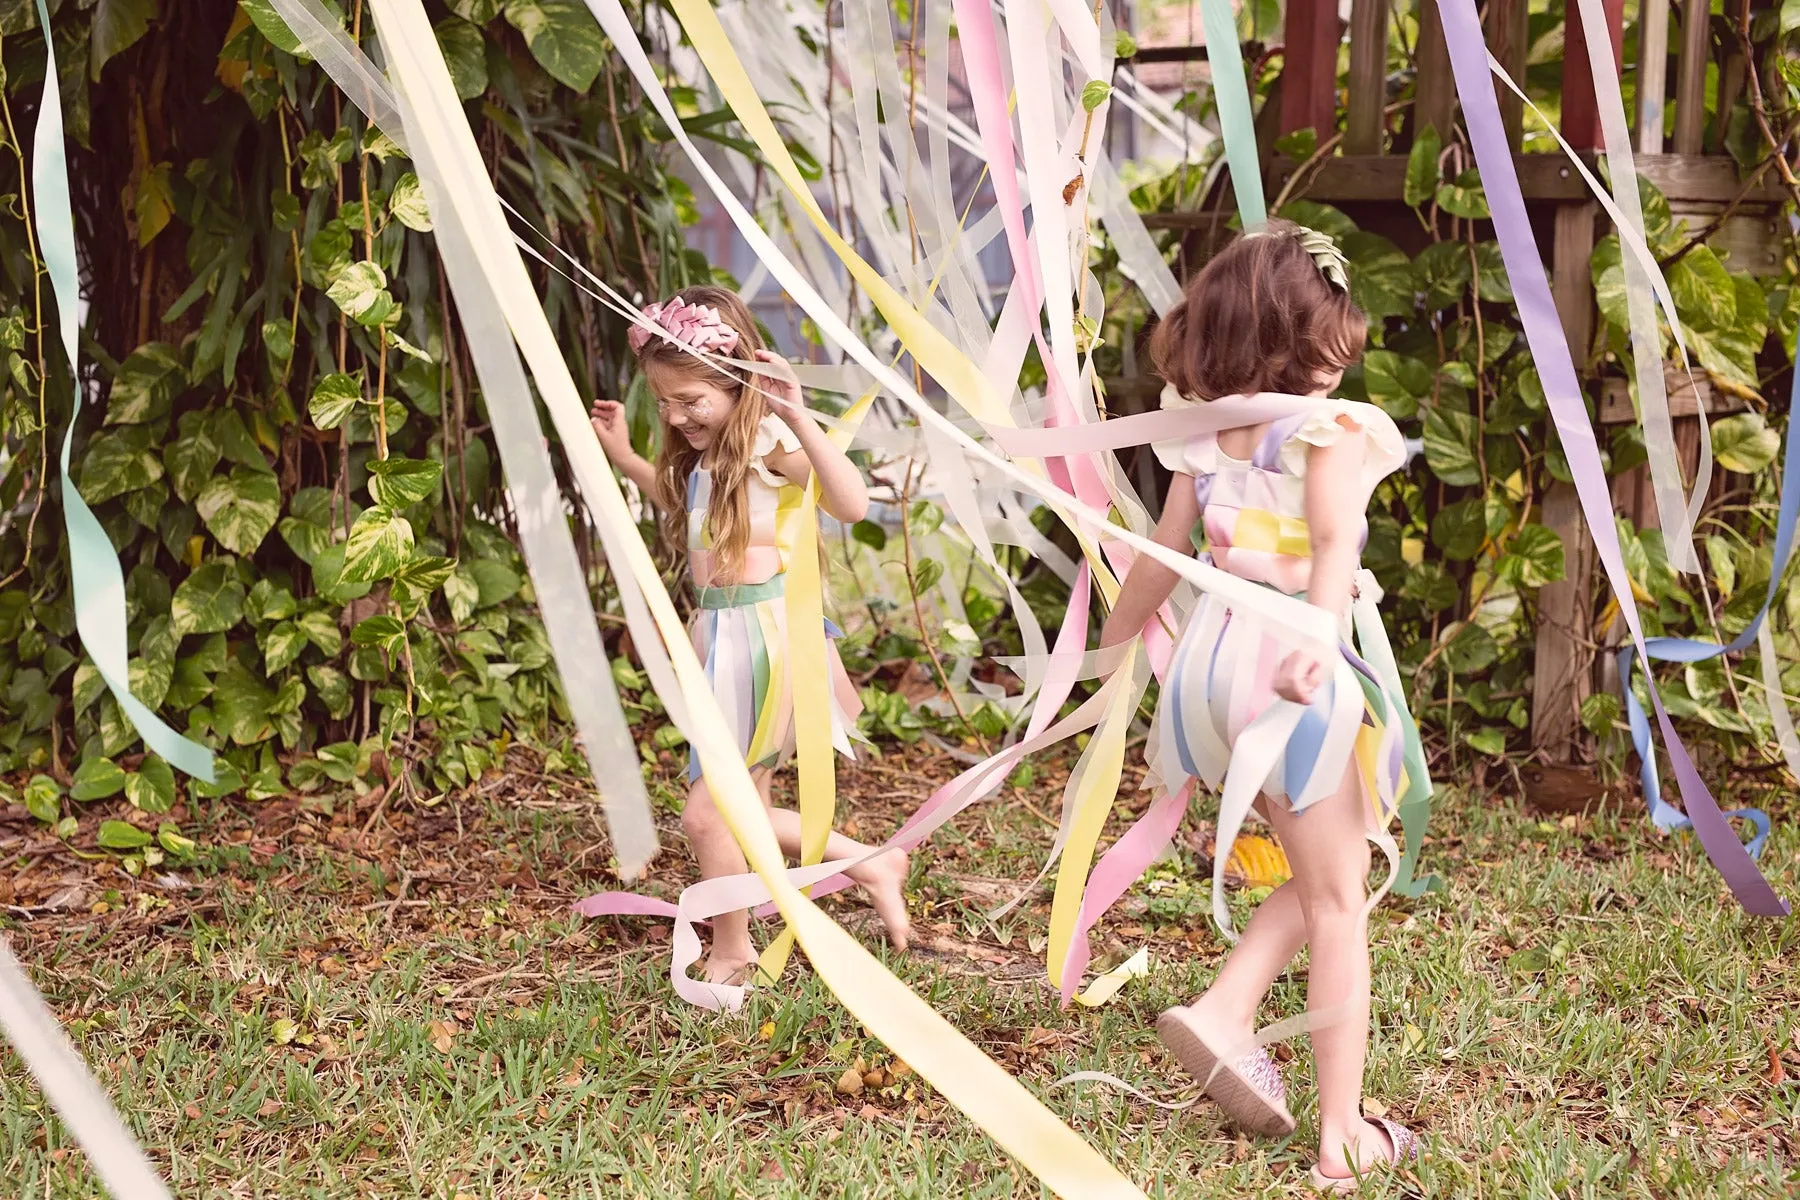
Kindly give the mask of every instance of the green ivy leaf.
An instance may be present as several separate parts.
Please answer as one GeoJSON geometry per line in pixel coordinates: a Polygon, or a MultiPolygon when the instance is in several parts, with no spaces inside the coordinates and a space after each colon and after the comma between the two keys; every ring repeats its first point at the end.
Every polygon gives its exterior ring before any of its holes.
{"type": "Polygon", "coordinates": [[[300,54],[301,42],[267,0],[239,0],[239,4],[262,35],[275,47],[289,54],[300,54]]]}
{"type": "Polygon", "coordinates": [[[454,573],[444,582],[443,589],[454,620],[459,623],[466,622],[477,609],[480,597],[480,587],[474,574],[465,563],[458,566],[454,573]]]}
{"type": "Polygon", "coordinates": [[[159,824],[156,838],[157,844],[171,857],[184,861],[192,858],[198,848],[196,841],[182,834],[178,825],[172,822],[163,822],[159,824]]]}
{"type": "Polygon", "coordinates": [[[167,812],[173,807],[176,799],[174,774],[169,764],[158,755],[149,754],[145,758],[138,771],[126,777],[125,790],[128,801],[139,810],[152,814],[167,812]]]}
{"type": "Polygon", "coordinates": [[[1481,475],[1475,447],[1480,428],[1473,414],[1452,410],[1440,405],[1427,410],[1424,421],[1423,436],[1424,455],[1436,476],[1448,485],[1468,486],[1480,483],[1481,475]]]}
{"type": "Polygon", "coordinates": [[[387,290],[387,277],[380,265],[372,261],[363,260],[347,266],[327,288],[327,295],[345,315],[365,327],[378,326],[393,313],[396,307],[394,299],[387,290]]]}
{"type": "Polygon", "coordinates": [[[1486,219],[1491,215],[1477,169],[1470,169],[1460,174],[1454,182],[1439,187],[1436,194],[1437,204],[1440,209],[1453,215],[1467,219],[1486,219]]]}
{"type": "Polygon", "coordinates": [[[102,757],[93,757],[84,761],[74,773],[70,795],[76,802],[86,803],[116,795],[124,789],[127,775],[113,760],[102,757]]]}
{"type": "Polygon", "coordinates": [[[134,350],[121,365],[111,387],[105,421],[106,425],[140,424],[155,420],[167,414],[170,404],[186,382],[185,371],[179,352],[174,347],[162,342],[150,342],[134,350]]]}
{"type": "Polygon", "coordinates": [[[921,538],[935,532],[941,527],[944,516],[942,509],[930,500],[920,500],[913,503],[907,517],[911,537],[921,538]]]}
{"type": "Polygon", "coordinates": [[[851,534],[854,540],[878,552],[885,549],[887,542],[887,534],[885,528],[873,521],[861,520],[852,525],[851,534]]]}
{"type": "Polygon", "coordinates": [[[1087,82],[1082,89],[1081,100],[1083,110],[1087,113],[1093,113],[1110,98],[1112,87],[1106,81],[1095,79],[1087,82]]]}
{"type": "Polygon", "coordinates": [[[1465,735],[1464,739],[1467,745],[1485,755],[1495,758],[1505,757],[1506,739],[1504,731],[1498,728],[1487,727],[1465,735]]]}
{"type": "Polygon", "coordinates": [[[308,642],[307,636],[294,621],[283,620],[259,635],[259,645],[263,652],[265,674],[273,676],[296,660],[308,642]]]}
{"type": "Polygon", "coordinates": [[[421,232],[431,232],[432,222],[420,180],[416,173],[408,171],[397,180],[389,196],[388,204],[390,215],[407,228],[421,232]]]}
{"type": "Polygon", "coordinates": [[[38,774],[31,778],[24,789],[22,799],[27,811],[36,819],[46,824],[55,825],[61,816],[61,805],[62,787],[49,775],[38,774]]]}
{"type": "Polygon", "coordinates": [[[180,635],[228,631],[239,623],[244,612],[245,588],[231,564],[217,560],[201,564],[176,589],[170,606],[175,632],[180,635]]]}
{"type": "Polygon", "coordinates": [[[394,576],[392,595],[404,615],[409,616],[416,614],[431,594],[451,578],[456,568],[456,562],[446,557],[416,556],[404,564],[394,576]]]}
{"type": "Polygon", "coordinates": [[[280,533],[284,541],[300,560],[310,566],[315,564],[320,554],[332,544],[332,539],[329,531],[309,521],[289,517],[281,520],[279,524],[280,533]]]}
{"type": "Polygon", "coordinates": [[[93,437],[81,462],[80,488],[83,497],[91,506],[148,485],[162,478],[164,471],[163,465],[152,448],[153,430],[146,426],[128,426],[93,437]]]}
{"type": "Polygon", "coordinates": [[[534,57],[553,78],[578,92],[586,92],[604,65],[608,51],[597,24],[590,12],[575,0],[506,0],[505,17],[523,36],[534,57]]]}
{"type": "Polygon", "coordinates": [[[478,588],[478,604],[480,608],[489,608],[508,600],[520,590],[522,583],[521,577],[506,564],[490,559],[482,559],[470,564],[471,572],[478,588]]]}
{"type": "Polygon", "coordinates": [[[1441,612],[1455,604],[1460,595],[1458,580],[1436,562],[1426,562],[1407,571],[1400,587],[1400,594],[1419,603],[1429,613],[1441,612]]]}
{"type": "Polygon", "coordinates": [[[460,17],[452,16],[437,22],[434,31],[459,99],[468,100],[481,96],[487,89],[489,81],[487,70],[485,40],[479,27],[460,17]]]}
{"type": "Polygon", "coordinates": [[[314,588],[318,596],[328,603],[341,605],[365,595],[371,590],[372,583],[347,581],[343,578],[345,563],[345,543],[332,543],[319,552],[312,563],[314,588]]]}
{"type": "Polygon", "coordinates": [[[436,493],[442,472],[442,465],[436,461],[391,457],[386,460],[371,461],[368,465],[370,493],[377,503],[395,509],[401,509],[422,501],[436,493]]]}
{"type": "Polygon", "coordinates": [[[271,737],[274,731],[269,712],[276,696],[233,655],[215,681],[213,704],[216,728],[227,734],[237,745],[251,745],[271,737]]]}
{"type": "Polygon", "coordinates": [[[1714,459],[1728,470],[1748,475],[1762,470],[1771,464],[1780,448],[1780,434],[1768,427],[1762,413],[1748,412],[1728,417],[1711,426],[1714,459]]]}
{"type": "Polygon", "coordinates": [[[90,55],[90,81],[99,82],[104,65],[112,58],[132,46],[148,31],[150,23],[157,17],[157,0],[96,0],[89,29],[90,55]]]}
{"type": "Polygon", "coordinates": [[[397,618],[383,613],[361,620],[351,631],[351,643],[358,647],[383,649],[391,652],[399,647],[405,636],[405,625],[397,618]]]}
{"type": "Polygon", "coordinates": [[[344,548],[344,566],[337,582],[343,584],[369,583],[390,576],[411,554],[414,543],[413,526],[403,517],[386,505],[376,505],[366,510],[356,519],[344,548]]]}
{"type": "Polygon", "coordinates": [[[295,622],[297,628],[328,658],[335,658],[341,649],[343,637],[336,619],[328,612],[320,609],[300,615],[295,622]]]}
{"type": "Polygon", "coordinates": [[[1561,539],[1554,531],[1540,524],[1528,524],[1521,528],[1508,547],[1508,551],[1497,564],[1497,573],[1519,587],[1539,587],[1561,580],[1565,573],[1565,552],[1561,539]]]}
{"type": "Polygon", "coordinates": [[[327,663],[307,668],[307,676],[319,700],[334,719],[341,719],[349,713],[352,701],[349,677],[341,670],[327,663]]]}
{"type": "Polygon", "coordinates": [[[1469,248],[1461,242],[1445,241],[1433,243],[1419,254],[1413,264],[1417,287],[1425,296],[1425,307],[1433,311],[1453,306],[1462,296],[1474,277],[1469,248]]]}
{"type": "Polygon", "coordinates": [[[1622,705],[1618,696],[1611,691],[1592,693],[1582,701],[1580,708],[1580,721],[1584,728],[1597,738],[1602,737],[1618,723],[1622,714],[1622,705]]]}
{"type": "Polygon", "coordinates": [[[914,574],[914,580],[917,590],[922,593],[928,591],[938,583],[944,574],[944,564],[939,560],[927,557],[922,559],[917,563],[914,574]]]}
{"type": "Polygon", "coordinates": [[[1364,360],[1364,384],[1370,400],[1396,420],[1407,420],[1416,415],[1420,400],[1430,394],[1432,379],[1430,368],[1421,360],[1384,349],[1369,351],[1364,360]]]}
{"type": "Polygon", "coordinates": [[[196,510],[208,529],[221,544],[236,554],[247,557],[254,554],[275,524],[279,515],[281,499],[279,484],[273,475],[243,466],[235,466],[229,476],[214,475],[195,499],[196,510]]]}
{"type": "Polygon", "coordinates": [[[1433,124],[1428,123],[1415,136],[1413,145],[1409,153],[1403,191],[1404,203],[1415,208],[1428,203],[1435,194],[1440,180],[1439,158],[1442,151],[1441,136],[1433,124]]]}
{"type": "Polygon", "coordinates": [[[1668,269],[1667,278],[1670,292],[1685,328],[1729,329],[1737,324],[1737,293],[1730,274],[1711,248],[1700,244],[1668,269]]]}
{"type": "Polygon", "coordinates": [[[1405,253],[1387,239],[1375,234],[1353,230],[1338,240],[1349,263],[1350,289],[1352,297],[1374,323],[1390,317],[1411,317],[1417,305],[1412,265],[1405,253]]]}
{"type": "Polygon", "coordinates": [[[106,820],[102,824],[98,833],[98,843],[102,848],[123,852],[142,848],[150,844],[152,839],[149,833],[127,822],[119,820],[106,820]]]}
{"type": "Polygon", "coordinates": [[[1430,533],[1432,541],[1450,560],[1461,561],[1473,558],[1481,549],[1490,535],[1489,520],[1486,501],[1481,497],[1472,497],[1444,506],[1431,520],[1430,533]]]}
{"type": "Polygon", "coordinates": [[[1498,657],[1498,648],[1492,636],[1480,625],[1473,622],[1458,622],[1447,627],[1443,636],[1444,651],[1443,658],[1449,669],[1459,676],[1466,676],[1492,665],[1498,657]]]}
{"type": "Polygon", "coordinates": [[[1512,303],[1512,290],[1500,247],[1496,241],[1488,240],[1476,245],[1476,269],[1477,291],[1481,300],[1493,303],[1512,303]]]}

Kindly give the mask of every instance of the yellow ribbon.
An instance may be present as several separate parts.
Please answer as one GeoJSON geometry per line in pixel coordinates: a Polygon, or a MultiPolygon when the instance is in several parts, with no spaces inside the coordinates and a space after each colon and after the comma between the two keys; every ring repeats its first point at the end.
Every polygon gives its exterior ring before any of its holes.
{"type": "MultiPolygon", "coordinates": [[[[787,881],[785,865],[750,775],[617,485],[600,452],[570,374],[507,227],[492,185],[449,187],[446,179],[486,180],[486,172],[420,0],[371,0],[398,94],[403,101],[418,167],[438,180],[437,194],[446,202],[433,219],[458,225],[486,286],[493,293],[569,451],[572,464],[616,569],[639,585],[655,628],[634,628],[635,638],[659,637],[668,653],[688,719],[686,732],[698,753],[717,806],[820,975],[864,1025],[1053,1190],[1067,1197],[1142,1197],[1142,1193],[1032,1095],[880,965],[862,946],[787,881]]],[[[524,396],[490,397],[492,403],[530,402],[524,396]]]]}

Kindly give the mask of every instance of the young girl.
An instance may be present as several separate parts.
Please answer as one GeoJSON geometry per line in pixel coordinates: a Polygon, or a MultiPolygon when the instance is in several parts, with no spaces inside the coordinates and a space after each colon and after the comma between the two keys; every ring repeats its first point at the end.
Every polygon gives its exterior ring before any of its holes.
{"type": "MultiPolygon", "coordinates": [[[[1370,836],[1380,838],[1407,780],[1393,749],[1400,719],[1372,670],[1349,647],[1349,611],[1357,584],[1372,591],[1373,579],[1358,569],[1367,505],[1377,481],[1404,463],[1403,440],[1390,418],[1372,405],[1326,399],[1364,348],[1366,320],[1346,292],[1343,259],[1323,235],[1275,220],[1263,231],[1245,235],[1208,263],[1152,337],[1151,354],[1168,384],[1164,407],[1265,392],[1318,398],[1316,405],[1294,415],[1155,447],[1175,476],[1154,538],[1174,550],[1208,548],[1201,558],[1229,573],[1305,600],[1336,617],[1346,640],[1340,661],[1324,661],[1262,632],[1263,617],[1204,594],[1189,620],[1164,682],[1150,750],[1152,774],[1166,781],[1192,774],[1215,786],[1230,774],[1248,725],[1279,698],[1305,706],[1261,787],[1260,807],[1286,851],[1294,875],[1260,906],[1210,988],[1191,1005],[1162,1014],[1157,1033],[1176,1058],[1236,1122],[1257,1134],[1286,1135],[1294,1128],[1279,1070],[1261,1048],[1223,1062],[1251,1045],[1259,1003],[1302,946],[1309,947],[1308,1002],[1318,1081],[1321,1146],[1313,1183],[1330,1191],[1353,1191],[1360,1173],[1416,1154],[1416,1138],[1396,1123],[1364,1121],[1360,1109],[1370,1001],[1366,900],[1370,836]]],[[[1151,559],[1138,558],[1129,572],[1101,638],[1109,646],[1134,637],[1170,594],[1176,575],[1151,559]]]]}
{"type": "MultiPolygon", "coordinates": [[[[592,425],[608,458],[660,508],[663,536],[686,547],[699,606],[692,627],[694,646],[729,724],[735,731],[785,854],[798,855],[801,833],[799,813],[770,806],[771,771],[793,750],[792,693],[787,668],[783,575],[788,555],[780,520],[797,506],[808,478],[817,475],[821,508],[844,522],[863,518],[869,499],[860,472],[810,417],[791,365],[763,347],[752,314],[736,294],[718,287],[690,287],[642,311],[656,331],[635,324],[628,337],[662,415],[661,445],[654,465],[634,453],[621,403],[602,399],[592,407],[592,425]],[[707,359],[763,364],[763,371],[717,365],[707,359]]],[[[716,808],[693,754],[683,825],[705,878],[744,873],[747,862],[716,808]]],[[[910,926],[901,891],[907,872],[907,855],[895,850],[849,872],[868,895],[895,948],[905,949],[910,926]]],[[[705,976],[712,982],[739,982],[756,960],[745,910],[716,917],[705,976]]],[[[829,646],[834,744],[846,754],[859,704],[834,648],[829,646]]],[[[861,857],[869,848],[833,832],[826,858],[861,857]]]]}

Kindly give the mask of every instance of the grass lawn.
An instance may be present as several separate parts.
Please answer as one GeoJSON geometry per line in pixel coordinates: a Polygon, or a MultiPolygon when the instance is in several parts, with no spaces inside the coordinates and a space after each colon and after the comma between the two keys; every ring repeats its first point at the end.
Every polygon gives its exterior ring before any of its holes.
{"type": "MultiPolygon", "coordinates": [[[[374,815],[370,800],[287,800],[185,813],[183,827],[208,843],[201,862],[135,881],[104,859],[82,859],[15,810],[0,813],[0,923],[179,1197],[1037,1197],[1042,1189],[853,1023],[802,961],[736,1016],[714,1016],[676,1003],[666,980],[667,926],[643,921],[580,921],[567,904],[607,884],[597,810],[570,780],[545,779],[515,750],[508,772],[439,807],[374,815]],[[852,1095],[838,1087],[857,1060],[875,1081],[852,1095]]],[[[1366,1193],[1470,1197],[1774,1197],[1800,1193],[1800,927],[1740,917],[1692,840],[1659,837],[1636,812],[1546,821],[1488,792],[1444,799],[1426,865],[1450,875],[1448,892],[1386,904],[1375,917],[1376,1028],[1368,1095],[1426,1135],[1427,1156],[1408,1179],[1366,1193]]],[[[1182,859],[1128,896],[1095,940],[1101,968],[1148,943],[1155,967],[1101,1010],[1060,1011],[1036,953],[1049,897],[994,926],[980,915],[1032,874],[1049,841],[1054,789],[976,809],[913,859],[918,946],[891,966],[1154,1197],[1304,1196],[1313,1134],[1307,1047],[1294,1043],[1289,1071],[1302,1128],[1290,1142],[1252,1143],[1225,1126],[1208,1101],[1171,1113],[1102,1087],[1049,1085],[1073,1070],[1107,1070],[1168,1101],[1193,1095],[1150,1032],[1156,1012],[1202,988],[1224,948],[1205,913],[1197,813],[1183,834],[1182,859]]],[[[0,1175],[7,1197],[100,1196],[99,1186],[10,1050],[0,1051],[0,1175]]],[[[844,815],[864,838],[883,837],[955,764],[917,749],[844,770],[844,815]]],[[[1786,896],[1800,896],[1800,831],[1789,803],[1763,861],[1786,896]]],[[[666,814],[667,849],[647,888],[671,897],[692,874],[673,814],[666,814]]],[[[1278,989],[1266,1021],[1303,1005],[1303,964],[1278,989]]],[[[867,910],[852,897],[826,906],[872,942],[867,910]]],[[[88,847],[101,814],[90,811],[75,845],[88,847]]]]}

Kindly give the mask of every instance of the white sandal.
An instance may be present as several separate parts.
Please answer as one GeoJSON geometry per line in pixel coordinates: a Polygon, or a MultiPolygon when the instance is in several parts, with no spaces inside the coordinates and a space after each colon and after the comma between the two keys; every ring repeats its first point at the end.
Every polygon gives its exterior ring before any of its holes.
{"type": "Polygon", "coordinates": [[[1391,1168],[1418,1158],[1420,1153],[1417,1135],[1403,1126],[1385,1118],[1372,1118],[1365,1120],[1380,1129],[1387,1135],[1390,1144],[1385,1161],[1379,1161],[1360,1168],[1353,1167],[1353,1175],[1346,1177],[1337,1177],[1324,1174],[1319,1164],[1312,1168],[1310,1178],[1314,1189],[1333,1194],[1353,1194],[1378,1169],[1391,1168]]]}
{"type": "Polygon", "coordinates": [[[1292,1133],[1296,1123],[1286,1104],[1286,1087],[1278,1068],[1260,1045],[1230,1064],[1222,1061],[1189,1009],[1179,1007],[1166,1010],[1157,1021],[1158,1037],[1233,1122],[1248,1131],[1264,1136],[1279,1137],[1292,1133]]]}

